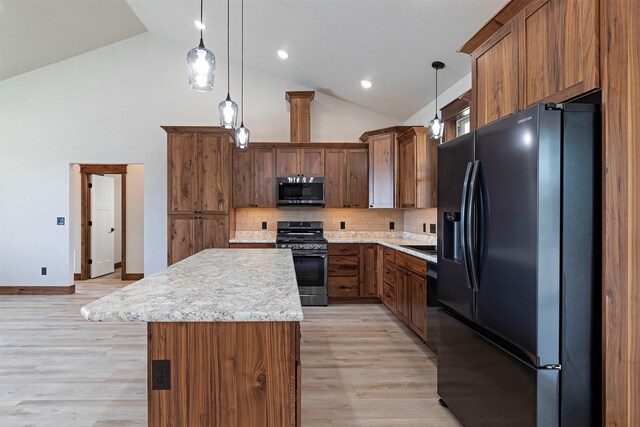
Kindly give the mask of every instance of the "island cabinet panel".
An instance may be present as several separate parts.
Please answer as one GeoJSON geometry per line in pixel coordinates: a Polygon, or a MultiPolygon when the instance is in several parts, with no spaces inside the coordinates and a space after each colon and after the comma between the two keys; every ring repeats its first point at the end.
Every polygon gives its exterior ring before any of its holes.
{"type": "Polygon", "coordinates": [[[171,265],[205,249],[212,248],[224,248],[228,247],[229,233],[229,219],[228,215],[198,215],[194,216],[184,215],[169,215],[168,226],[169,243],[168,252],[168,265],[171,265]]]}
{"type": "Polygon", "coordinates": [[[398,204],[400,208],[427,208],[436,207],[437,203],[437,140],[433,140],[429,137],[427,129],[422,127],[415,127],[410,129],[398,138],[399,166],[398,182],[399,196],[398,204]]]}
{"type": "Polygon", "coordinates": [[[300,335],[299,322],[152,322],[148,326],[148,418],[150,426],[300,426],[300,335]],[[170,390],[154,389],[153,362],[159,360],[168,361],[170,365],[170,390]]]}
{"type": "Polygon", "coordinates": [[[514,112],[518,111],[519,97],[518,64],[518,41],[513,22],[507,24],[472,55],[472,82],[473,102],[471,110],[472,127],[477,128],[514,112]]]}
{"type": "Polygon", "coordinates": [[[233,149],[233,206],[237,208],[244,207],[276,207],[276,184],[275,153],[273,149],[265,148],[258,148],[254,149],[233,149]]]}
{"type": "Polygon", "coordinates": [[[324,148],[277,148],[277,177],[295,176],[318,177],[323,177],[325,170],[324,148]]]}
{"type": "Polygon", "coordinates": [[[213,132],[208,133],[182,132],[168,132],[168,209],[170,214],[200,213],[211,214],[228,214],[230,205],[230,180],[231,141],[228,132],[213,132]]]}

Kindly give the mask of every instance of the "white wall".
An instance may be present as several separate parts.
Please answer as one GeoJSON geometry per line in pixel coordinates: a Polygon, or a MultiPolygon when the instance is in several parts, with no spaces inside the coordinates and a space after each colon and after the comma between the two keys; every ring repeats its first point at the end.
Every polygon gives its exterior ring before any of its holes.
{"type": "MultiPolygon", "coordinates": [[[[127,166],[126,183],[126,271],[128,274],[133,273],[145,273],[144,254],[144,232],[145,228],[144,219],[144,174],[145,170],[144,165],[136,164],[131,164],[127,166]]],[[[163,250],[163,254],[166,260],[166,250],[163,250]]]]}
{"type": "MultiPolygon", "coordinates": [[[[438,109],[440,109],[470,89],[471,89],[471,72],[453,85],[441,93],[438,97],[438,109]]],[[[421,109],[410,118],[404,122],[405,125],[419,125],[426,126],[434,118],[436,110],[435,109],[435,98],[434,100],[421,109]]]]}
{"type": "MultiPolygon", "coordinates": [[[[56,216],[69,217],[71,186],[69,178],[70,164],[83,163],[144,164],[144,275],[151,274],[166,265],[166,136],[160,125],[218,125],[217,105],[226,95],[225,63],[219,61],[215,93],[199,93],[189,90],[186,83],[185,55],[190,46],[182,46],[148,32],[118,43],[0,82],[0,285],[67,285],[71,283],[73,270],[72,237],[69,226],[56,226],[56,216]],[[39,269],[45,265],[50,274],[41,277],[39,269]]],[[[289,113],[284,91],[309,89],[252,69],[245,69],[245,123],[252,133],[252,141],[287,141],[289,137],[289,113]]],[[[399,124],[396,120],[319,93],[312,104],[312,139],[319,141],[356,141],[362,131],[399,124]]],[[[232,97],[239,98],[239,68],[232,62],[232,97]]],[[[141,254],[137,247],[132,252],[141,254]]]]}

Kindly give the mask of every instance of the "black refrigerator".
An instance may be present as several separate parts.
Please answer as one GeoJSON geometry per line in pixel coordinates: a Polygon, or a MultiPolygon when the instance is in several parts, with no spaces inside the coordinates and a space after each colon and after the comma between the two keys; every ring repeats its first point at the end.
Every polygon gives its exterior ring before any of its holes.
{"type": "Polygon", "coordinates": [[[442,400],[465,426],[600,426],[600,362],[601,204],[600,116],[598,104],[547,104],[534,106],[438,146],[438,300],[441,306],[439,316],[437,389],[442,400]]]}

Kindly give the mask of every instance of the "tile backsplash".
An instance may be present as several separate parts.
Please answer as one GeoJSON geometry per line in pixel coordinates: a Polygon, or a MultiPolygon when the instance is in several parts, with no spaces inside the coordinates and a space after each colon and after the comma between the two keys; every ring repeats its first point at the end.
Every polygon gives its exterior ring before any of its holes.
{"type": "Polygon", "coordinates": [[[436,223],[437,209],[416,209],[410,210],[388,209],[349,209],[315,208],[245,208],[236,210],[236,231],[242,232],[263,230],[263,222],[267,223],[266,231],[275,231],[277,221],[310,221],[315,220],[324,222],[325,231],[340,231],[340,223],[345,222],[345,231],[390,231],[390,222],[394,225],[393,231],[405,231],[420,234],[429,234],[429,225],[436,223]],[[426,233],[423,232],[423,224],[426,224],[426,233]]]}

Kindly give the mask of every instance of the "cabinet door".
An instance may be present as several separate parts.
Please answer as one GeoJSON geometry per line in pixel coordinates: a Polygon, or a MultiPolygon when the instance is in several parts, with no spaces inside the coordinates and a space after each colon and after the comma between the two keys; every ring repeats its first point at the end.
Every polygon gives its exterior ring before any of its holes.
{"type": "Polygon", "coordinates": [[[275,162],[276,164],[275,154],[273,149],[254,149],[254,163],[253,167],[255,187],[255,193],[254,206],[259,207],[276,207],[276,185],[275,162]]]}
{"type": "Polygon", "coordinates": [[[347,170],[346,174],[347,182],[346,186],[347,200],[347,207],[356,208],[366,208],[368,205],[368,149],[350,149],[346,151],[346,160],[347,170]]]}
{"type": "Polygon", "coordinates": [[[415,147],[415,138],[411,138],[413,139],[402,142],[399,146],[399,208],[412,208],[416,207],[416,170],[415,147]]]}
{"type": "Polygon", "coordinates": [[[395,134],[392,133],[373,138],[369,142],[369,207],[374,208],[395,208],[395,185],[394,162],[394,152],[395,134]]]}
{"type": "Polygon", "coordinates": [[[198,135],[194,133],[170,133],[168,136],[168,173],[169,213],[194,213],[197,209],[196,205],[198,198],[198,135]]]}
{"type": "Polygon", "coordinates": [[[426,331],[427,327],[426,320],[426,306],[427,302],[426,289],[426,278],[420,276],[412,273],[408,275],[410,292],[410,302],[411,306],[410,313],[410,327],[424,340],[426,340],[426,331]]]}
{"type": "Polygon", "coordinates": [[[257,179],[253,166],[254,160],[255,150],[251,149],[233,149],[233,174],[232,178],[233,182],[233,206],[237,208],[246,207],[252,207],[255,203],[254,196],[255,190],[254,179],[257,179]]]}
{"type": "Polygon", "coordinates": [[[524,86],[521,108],[525,108],[536,103],[545,102],[561,102],[599,87],[599,79],[598,0],[538,0],[526,8],[520,17],[520,44],[522,54],[520,58],[520,71],[524,86]]]}
{"type": "Polygon", "coordinates": [[[362,297],[376,297],[378,293],[378,247],[374,244],[363,244],[361,247],[361,275],[359,295],[362,297]]]}
{"type": "Polygon", "coordinates": [[[307,177],[324,177],[325,169],[324,152],[326,151],[322,148],[306,148],[304,149],[300,149],[300,174],[307,177]]]}
{"type": "Polygon", "coordinates": [[[296,176],[300,174],[299,169],[299,159],[298,154],[299,150],[295,148],[283,148],[281,149],[277,149],[277,177],[281,177],[296,176]]]}
{"type": "Polygon", "coordinates": [[[228,135],[226,134],[204,134],[199,134],[200,146],[200,164],[199,179],[200,213],[219,213],[228,214],[230,205],[231,148],[228,135]]]}
{"type": "Polygon", "coordinates": [[[196,252],[210,248],[229,248],[229,224],[228,215],[207,215],[200,217],[197,230],[199,237],[198,242],[199,246],[196,247],[196,252]]]}
{"type": "Polygon", "coordinates": [[[472,54],[472,77],[473,105],[471,110],[472,128],[477,128],[514,112],[518,110],[519,92],[518,67],[518,40],[514,28],[514,24],[513,20],[505,25],[481,47],[472,54]]]}
{"type": "Polygon", "coordinates": [[[196,224],[197,220],[193,216],[179,215],[169,215],[168,222],[169,231],[168,258],[168,265],[171,265],[194,254],[195,254],[197,245],[196,240],[196,224]]]}
{"type": "Polygon", "coordinates": [[[409,273],[398,268],[396,278],[396,316],[406,324],[408,323],[410,311],[410,296],[409,277],[409,273]]]}
{"type": "Polygon", "coordinates": [[[346,207],[346,150],[342,149],[325,149],[325,207],[335,207],[339,208],[346,207]]]}

